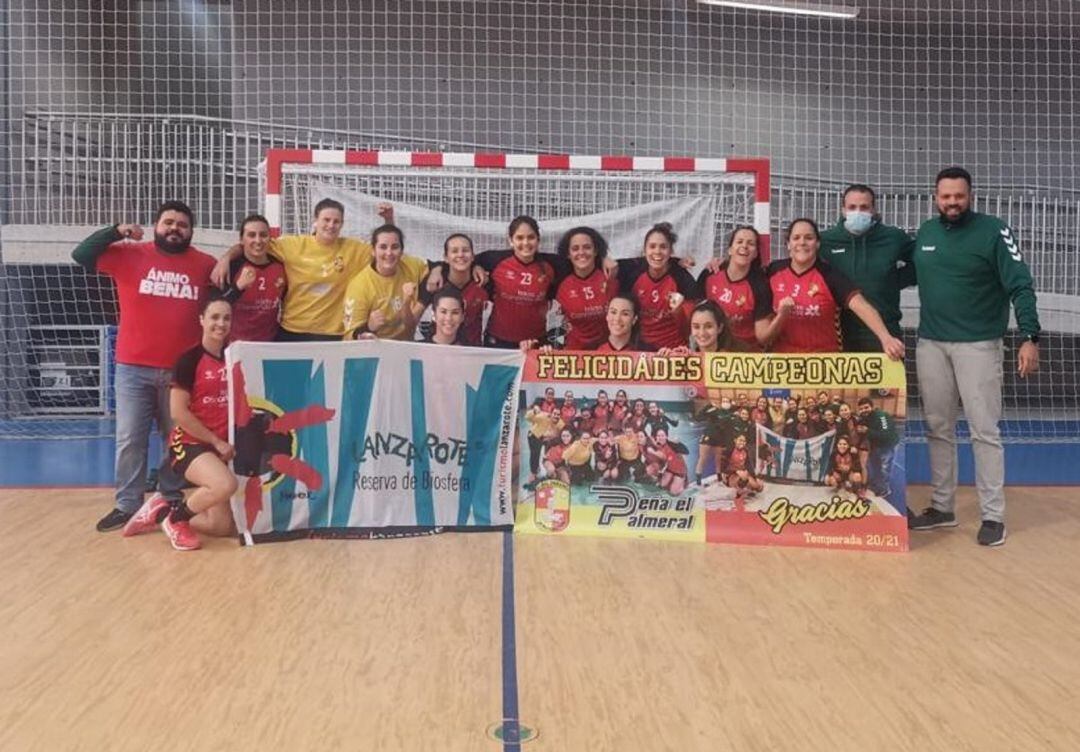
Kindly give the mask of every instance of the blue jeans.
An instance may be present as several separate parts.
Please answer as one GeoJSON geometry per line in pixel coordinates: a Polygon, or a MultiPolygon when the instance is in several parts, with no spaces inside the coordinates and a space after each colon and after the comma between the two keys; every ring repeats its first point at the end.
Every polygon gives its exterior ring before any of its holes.
{"type": "Polygon", "coordinates": [[[882,447],[872,448],[867,459],[868,471],[867,483],[870,489],[875,495],[888,499],[891,493],[890,479],[893,466],[893,460],[896,447],[892,446],[887,448],[882,447]]]}
{"type": "MultiPolygon", "coordinates": [[[[152,424],[156,422],[166,448],[168,435],[172,425],[169,412],[169,386],[171,378],[171,370],[117,363],[115,378],[116,402],[116,457],[115,461],[116,507],[126,512],[136,512],[142,504],[146,483],[149,439],[152,424]]],[[[180,481],[167,470],[167,460],[159,477],[159,486],[163,495],[171,501],[178,501],[182,498],[180,481]]]]}

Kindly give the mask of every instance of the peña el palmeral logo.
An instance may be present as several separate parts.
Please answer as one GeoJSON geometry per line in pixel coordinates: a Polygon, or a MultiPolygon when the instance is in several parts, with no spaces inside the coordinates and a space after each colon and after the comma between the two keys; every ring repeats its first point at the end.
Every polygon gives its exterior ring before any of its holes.
{"type": "Polygon", "coordinates": [[[598,522],[599,526],[610,526],[617,520],[624,520],[628,528],[645,529],[692,530],[695,523],[695,501],[693,497],[675,498],[660,496],[654,497],[650,496],[640,497],[634,489],[620,486],[592,486],[590,491],[602,504],[598,522]]]}

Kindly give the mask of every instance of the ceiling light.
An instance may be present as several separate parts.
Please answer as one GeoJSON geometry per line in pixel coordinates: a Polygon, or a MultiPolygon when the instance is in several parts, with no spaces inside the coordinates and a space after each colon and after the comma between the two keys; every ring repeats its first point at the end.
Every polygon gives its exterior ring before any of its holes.
{"type": "Polygon", "coordinates": [[[725,7],[819,17],[847,19],[854,19],[860,14],[860,8],[850,6],[831,5],[814,2],[805,2],[801,0],[697,0],[701,3],[725,7]]]}

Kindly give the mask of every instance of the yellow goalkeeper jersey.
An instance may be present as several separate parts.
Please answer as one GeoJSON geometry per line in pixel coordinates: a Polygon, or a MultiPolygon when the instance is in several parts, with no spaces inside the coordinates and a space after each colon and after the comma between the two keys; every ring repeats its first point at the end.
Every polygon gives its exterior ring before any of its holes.
{"type": "Polygon", "coordinates": [[[340,238],[331,245],[320,244],[313,235],[277,237],[271,244],[270,253],[281,261],[285,267],[287,282],[286,294],[283,302],[281,326],[287,331],[306,334],[343,335],[342,308],[347,285],[362,270],[372,264],[373,254],[371,245],[364,241],[351,238],[340,238]]]}
{"type": "Polygon", "coordinates": [[[356,330],[366,329],[371,312],[380,311],[386,316],[385,324],[372,332],[382,339],[413,340],[416,323],[407,307],[417,300],[419,284],[427,275],[428,265],[424,260],[403,255],[393,276],[380,275],[371,264],[357,274],[348,285],[345,295],[343,310],[343,327],[346,338],[351,338],[356,330]],[[404,294],[403,287],[411,282],[416,288],[408,298],[404,294]]]}

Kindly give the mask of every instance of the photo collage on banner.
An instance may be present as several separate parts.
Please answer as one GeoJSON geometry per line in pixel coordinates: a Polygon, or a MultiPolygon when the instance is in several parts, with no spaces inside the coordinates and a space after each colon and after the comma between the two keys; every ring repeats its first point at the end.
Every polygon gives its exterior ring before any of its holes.
{"type": "Polygon", "coordinates": [[[457,348],[449,360],[441,349],[430,345],[380,341],[307,344],[235,343],[226,350],[232,412],[229,430],[237,452],[233,468],[240,482],[239,498],[233,501],[234,519],[245,543],[306,537],[392,537],[466,528],[509,528],[513,521],[512,496],[513,434],[523,355],[514,351],[457,348]]]}
{"type": "Polygon", "coordinates": [[[519,469],[515,531],[528,534],[589,535],[890,551],[908,550],[903,437],[906,414],[906,386],[903,366],[880,355],[693,354],[661,357],[647,353],[530,353],[525,366],[519,410],[519,469]]]}

